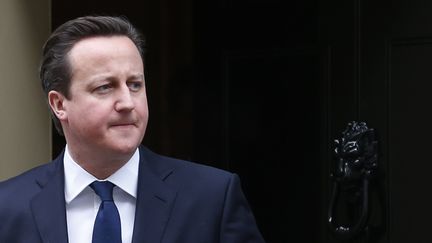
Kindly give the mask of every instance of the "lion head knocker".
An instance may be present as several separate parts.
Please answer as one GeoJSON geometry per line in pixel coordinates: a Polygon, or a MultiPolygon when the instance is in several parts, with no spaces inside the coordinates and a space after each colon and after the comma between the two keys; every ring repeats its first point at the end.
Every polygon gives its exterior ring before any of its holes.
{"type": "Polygon", "coordinates": [[[336,165],[335,172],[331,174],[333,181],[333,188],[329,208],[329,215],[328,222],[331,230],[342,238],[351,238],[359,234],[366,226],[368,215],[368,205],[369,183],[370,179],[376,174],[377,164],[377,142],[375,138],[374,130],[367,127],[366,123],[353,121],[349,123],[341,138],[335,140],[335,149],[336,165]],[[360,215],[356,222],[349,226],[336,226],[335,223],[334,213],[339,195],[341,191],[348,195],[351,202],[359,206],[360,211],[360,215]]]}

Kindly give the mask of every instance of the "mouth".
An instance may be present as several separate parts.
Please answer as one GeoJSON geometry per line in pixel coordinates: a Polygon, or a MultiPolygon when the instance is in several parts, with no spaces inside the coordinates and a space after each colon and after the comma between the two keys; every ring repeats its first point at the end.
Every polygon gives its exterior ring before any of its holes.
{"type": "Polygon", "coordinates": [[[136,126],[133,124],[120,124],[116,125],[112,125],[112,127],[125,127],[136,126]]]}
{"type": "Polygon", "coordinates": [[[137,124],[134,122],[122,122],[120,123],[115,123],[110,125],[110,127],[115,128],[124,128],[137,127],[137,124]]]}

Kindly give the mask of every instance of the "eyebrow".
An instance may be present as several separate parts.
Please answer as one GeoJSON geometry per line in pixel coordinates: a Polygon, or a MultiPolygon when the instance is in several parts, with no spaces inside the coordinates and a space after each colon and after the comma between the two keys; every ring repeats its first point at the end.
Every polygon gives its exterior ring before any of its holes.
{"type": "MultiPolygon", "coordinates": [[[[92,78],[91,77],[91,82],[96,82],[102,80],[112,80],[110,81],[116,80],[116,77],[109,75],[101,74],[103,75],[98,75],[92,78]]],[[[145,80],[145,78],[144,74],[140,73],[136,73],[138,74],[133,74],[127,77],[127,80],[145,80]]]]}
{"type": "Polygon", "coordinates": [[[140,74],[142,73],[138,74],[135,74],[130,76],[130,79],[140,79],[144,80],[144,74],[140,74]]]}

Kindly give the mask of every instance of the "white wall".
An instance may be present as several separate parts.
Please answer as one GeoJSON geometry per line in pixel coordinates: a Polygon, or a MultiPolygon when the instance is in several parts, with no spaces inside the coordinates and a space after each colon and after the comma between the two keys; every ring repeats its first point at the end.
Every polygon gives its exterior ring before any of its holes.
{"type": "Polygon", "coordinates": [[[38,68],[42,46],[50,32],[50,0],[0,0],[0,180],[11,177],[37,165],[49,161],[51,153],[51,126],[49,114],[38,77],[38,68]]]}

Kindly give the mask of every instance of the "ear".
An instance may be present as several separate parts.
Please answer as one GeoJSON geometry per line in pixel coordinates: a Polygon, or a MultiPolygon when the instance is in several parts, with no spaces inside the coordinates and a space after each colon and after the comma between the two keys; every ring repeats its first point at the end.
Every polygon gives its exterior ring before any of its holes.
{"type": "Polygon", "coordinates": [[[56,91],[53,90],[48,93],[48,101],[52,111],[55,115],[60,121],[63,121],[67,119],[67,113],[65,109],[64,102],[66,99],[66,97],[64,95],[57,91],[56,91]]]}

